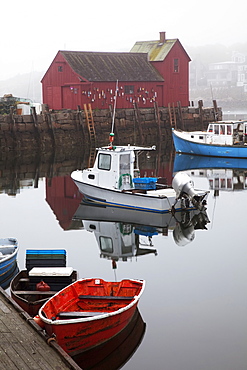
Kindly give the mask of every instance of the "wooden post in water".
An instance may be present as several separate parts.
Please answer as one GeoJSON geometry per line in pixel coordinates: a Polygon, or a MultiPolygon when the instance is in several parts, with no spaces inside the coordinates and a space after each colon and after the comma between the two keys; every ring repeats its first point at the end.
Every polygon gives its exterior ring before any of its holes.
{"type": "Polygon", "coordinates": [[[55,140],[55,136],[53,127],[51,119],[51,115],[49,111],[45,111],[45,119],[47,123],[48,128],[50,132],[53,144],[53,148],[54,148],[56,143],[55,140]]]}
{"type": "Polygon", "coordinates": [[[159,138],[161,138],[161,134],[160,119],[158,105],[156,101],[154,103],[154,107],[155,119],[158,129],[158,134],[159,138]]]}
{"type": "Polygon", "coordinates": [[[143,145],[143,135],[142,126],[141,122],[140,113],[137,103],[135,102],[133,106],[134,108],[135,119],[137,124],[140,138],[140,144],[138,145],[143,145]]]}
{"type": "Polygon", "coordinates": [[[204,130],[203,114],[203,101],[201,100],[198,101],[199,113],[199,117],[201,124],[201,129],[204,130]]]}
{"type": "Polygon", "coordinates": [[[41,141],[40,128],[38,122],[36,111],[35,107],[31,107],[31,115],[33,119],[34,129],[36,137],[36,138],[39,148],[41,147],[41,141]]]}
{"type": "Polygon", "coordinates": [[[183,131],[184,129],[184,123],[182,110],[181,106],[181,102],[179,101],[177,102],[178,112],[179,120],[182,126],[183,131]]]}
{"type": "Polygon", "coordinates": [[[10,107],[10,111],[9,115],[10,119],[11,131],[13,139],[13,144],[14,144],[13,146],[16,150],[18,141],[17,139],[16,130],[17,132],[16,124],[14,116],[14,107],[12,106],[10,107]]]}
{"type": "Polygon", "coordinates": [[[218,121],[219,120],[218,113],[218,109],[216,100],[213,100],[214,113],[214,117],[215,121],[218,121]]]}

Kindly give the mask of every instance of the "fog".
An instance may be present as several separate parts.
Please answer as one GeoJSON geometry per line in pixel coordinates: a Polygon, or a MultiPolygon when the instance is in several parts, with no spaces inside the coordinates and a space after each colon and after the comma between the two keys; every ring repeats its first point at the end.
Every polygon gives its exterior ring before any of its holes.
{"type": "Polygon", "coordinates": [[[194,0],[185,2],[181,0],[175,2],[171,1],[155,0],[151,2],[133,1],[127,0],[121,4],[112,0],[88,2],[77,0],[73,0],[69,2],[51,1],[44,0],[40,2],[27,0],[23,4],[14,0],[10,2],[5,2],[1,5],[0,42],[1,57],[0,62],[0,82],[19,74],[30,73],[34,71],[46,71],[54,58],[58,50],[103,51],[129,51],[136,41],[153,40],[159,39],[159,31],[165,31],[167,38],[178,38],[184,47],[214,44],[221,44],[227,46],[237,43],[246,43],[246,34],[240,25],[245,23],[245,11],[247,7],[245,0],[238,0],[233,4],[221,0],[217,2],[209,0],[203,5],[194,0]]]}

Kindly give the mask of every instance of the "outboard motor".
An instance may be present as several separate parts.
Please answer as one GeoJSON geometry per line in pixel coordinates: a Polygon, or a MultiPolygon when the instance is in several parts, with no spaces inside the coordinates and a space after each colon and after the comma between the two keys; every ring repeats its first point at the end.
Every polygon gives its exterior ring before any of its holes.
{"type": "Polygon", "coordinates": [[[206,200],[204,199],[206,195],[206,192],[204,192],[200,191],[200,193],[194,189],[194,184],[190,177],[185,173],[181,172],[178,172],[174,177],[172,182],[172,186],[176,193],[177,200],[178,199],[185,198],[189,199],[196,209],[200,210],[201,211],[205,209],[206,200]]]}

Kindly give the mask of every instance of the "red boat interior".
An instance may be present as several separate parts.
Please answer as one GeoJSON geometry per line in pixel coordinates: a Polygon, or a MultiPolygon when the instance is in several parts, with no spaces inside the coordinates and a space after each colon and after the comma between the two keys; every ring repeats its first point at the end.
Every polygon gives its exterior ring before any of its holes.
{"type": "Polygon", "coordinates": [[[42,313],[48,318],[53,320],[85,318],[109,313],[120,309],[131,303],[135,296],[139,294],[142,287],[142,283],[137,281],[125,280],[118,282],[106,282],[101,279],[87,279],[85,280],[80,280],[68,287],[48,301],[44,307],[42,313]]]}

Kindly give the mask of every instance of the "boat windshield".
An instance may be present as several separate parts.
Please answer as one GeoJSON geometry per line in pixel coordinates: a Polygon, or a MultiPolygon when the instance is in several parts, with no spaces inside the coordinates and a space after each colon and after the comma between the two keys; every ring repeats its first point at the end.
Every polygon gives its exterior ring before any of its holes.
{"type": "Polygon", "coordinates": [[[210,124],[207,131],[216,135],[232,135],[233,131],[233,126],[230,124],[210,124]]]}
{"type": "Polygon", "coordinates": [[[247,123],[245,123],[244,126],[244,134],[247,135],[247,123]]]}
{"type": "Polygon", "coordinates": [[[98,159],[98,168],[104,170],[110,170],[111,168],[111,156],[110,154],[100,153],[98,159]]]}

